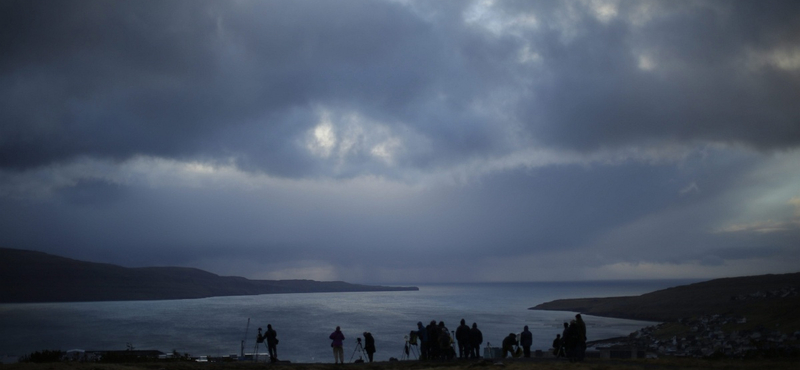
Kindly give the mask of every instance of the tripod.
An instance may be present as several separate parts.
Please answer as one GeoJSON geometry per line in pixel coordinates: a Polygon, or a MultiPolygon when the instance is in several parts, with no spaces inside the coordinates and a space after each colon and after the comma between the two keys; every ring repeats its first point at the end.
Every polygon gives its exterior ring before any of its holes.
{"type": "Polygon", "coordinates": [[[408,336],[405,336],[405,343],[403,353],[402,357],[401,355],[402,360],[406,360],[410,359],[410,355],[412,354],[416,357],[414,358],[419,358],[419,352],[416,343],[410,343],[409,340],[408,336]]]}
{"type": "MultiPolygon", "coordinates": [[[[253,353],[253,360],[254,362],[258,362],[259,352],[259,348],[261,343],[264,343],[265,346],[267,346],[266,342],[260,342],[256,341],[255,346],[253,353]]],[[[268,354],[266,355],[270,358],[272,357],[268,354]]]]}
{"type": "MultiPolygon", "coordinates": [[[[254,362],[258,362],[260,344],[264,343],[263,344],[268,347],[268,346],[265,340],[266,336],[262,335],[261,328],[259,328],[258,334],[255,342],[255,346],[253,352],[253,360],[254,362]]],[[[268,355],[271,360],[272,360],[271,354],[268,355]]],[[[268,349],[268,354],[269,352],[269,347],[268,349]]]]}
{"type": "Polygon", "coordinates": [[[361,343],[361,338],[357,338],[357,343],[355,347],[352,356],[351,354],[350,362],[353,362],[354,355],[358,352],[360,357],[358,361],[363,362],[363,360],[364,356],[368,356],[367,355],[361,343]]]}

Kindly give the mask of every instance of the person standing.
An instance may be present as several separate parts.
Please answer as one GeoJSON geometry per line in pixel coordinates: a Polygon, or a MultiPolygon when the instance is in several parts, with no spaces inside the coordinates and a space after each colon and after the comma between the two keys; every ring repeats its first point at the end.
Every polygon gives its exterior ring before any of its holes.
{"type": "Polygon", "coordinates": [[[567,357],[567,342],[569,331],[569,324],[566,322],[563,323],[563,328],[561,336],[561,352],[563,353],[564,357],[567,357]]]}
{"type": "Polygon", "coordinates": [[[472,356],[475,358],[480,358],[480,347],[483,341],[482,332],[478,328],[477,324],[473,322],[470,332],[470,337],[471,347],[473,352],[472,356]]]}
{"type": "Polygon", "coordinates": [[[465,319],[461,319],[460,324],[457,329],[455,334],[458,345],[458,356],[463,359],[469,355],[470,345],[469,335],[470,329],[465,323],[465,319]]]}
{"type": "Polygon", "coordinates": [[[429,348],[430,344],[427,329],[423,325],[421,321],[417,323],[417,337],[420,342],[420,353],[419,360],[429,359],[429,348]]]}
{"type": "Polygon", "coordinates": [[[577,357],[578,361],[583,361],[585,355],[587,338],[586,333],[586,325],[582,318],[580,314],[576,314],[575,319],[577,331],[578,340],[577,347],[577,357]]]}
{"type": "Polygon", "coordinates": [[[278,362],[276,347],[279,341],[277,338],[277,332],[272,328],[271,324],[267,324],[267,330],[265,336],[270,357],[271,362],[278,362]]]}
{"type": "Polygon", "coordinates": [[[365,342],[364,350],[366,351],[369,361],[371,364],[373,361],[373,355],[376,351],[374,340],[374,338],[371,333],[367,332],[364,332],[363,334],[365,342]]]}
{"type": "Polygon", "coordinates": [[[439,357],[444,360],[451,360],[455,355],[455,351],[453,347],[453,338],[451,338],[450,332],[443,321],[439,321],[438,328],[439,357]]]}
{"type": "Polygon", "coordinates": [[[578,360],[579,338],[579,329],[578,331],[576,320],[571,320],[565,332],[565,334],[562,338],[566,355],[570,362],[574,362],[578,360]]]}
{"type": "Polygon", "coordinates": [[[532,334],[529,330],[527,324],[521,334],[520,343],[523,349],[523,354],[525,358],[530,358],[530,349],[532,345],[532,334]]]}
{"type": "Polygon", "coordinates": [[[437,359],[439,356],[439,331],[435,320],[432,320],[429,325],[426,326],[426,332],[427,330],[429,344],[428,349],[428,359],[437,359]]]}
{"type": "Polygon", "coordinates": [[[332,341],[331,347],[333,348],[334,358],[336,364],[344,364],[344,360],[343,342],[345,338],[338,325],[335,330],[329,337],[332,341]]]}
{"type": "Polygon", "coordinates": [[[562,334],[557,334],[557,337],[553,340],[552,345],[553,349],[553,353],[555,357],[563,357],[565,356],[563,346],[561,335],[562,334]]]}

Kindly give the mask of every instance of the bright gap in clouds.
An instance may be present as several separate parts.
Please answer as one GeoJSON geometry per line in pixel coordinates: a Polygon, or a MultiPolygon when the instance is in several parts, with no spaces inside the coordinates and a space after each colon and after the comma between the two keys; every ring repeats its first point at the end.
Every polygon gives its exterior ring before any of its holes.
{"type": "Polygon", "coordinates": [[[394,165],[397,156],[405,147],[404,143],[409,137],[402,137],[396,134],[391,126],[369,119],[355,111],[336,113],[328,109],[318,109],[318,121],[309,131],[305,146],[309,153],[323,160],[328,159],[334,160],[335,170],[340,171],[348,167],[348,162],[355,162],[353,167],[365,164],[359,162],[365,159],[387,167],[394,165]]]}
{"type": "Polygon", "coordinates": [[[0,144],[0,246],[36,248],[115,263],[192,265],[220,273],[269,278],[300,277],[362,281],[488,281],[725,275],[739,271],[779,271],[798,259],[800,164],[797,98],[800,49],[797,45],[798,2],[712,1],[695,2],[590,0],[562,2],[454,1],[284,2],[196,0],[188,8],[179,2],[63,2],[5,7],[4,34],[15,34],[0,70],[0,95],[0,144]],[[754,269],[741,269],[750,260],[754,269]]]}

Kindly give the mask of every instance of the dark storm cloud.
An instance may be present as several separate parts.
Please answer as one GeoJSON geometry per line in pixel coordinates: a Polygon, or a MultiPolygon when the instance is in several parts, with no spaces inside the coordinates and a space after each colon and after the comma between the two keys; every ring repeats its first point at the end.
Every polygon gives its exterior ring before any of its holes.
{"type": "MultiPolygon", "coordinates": [[[[795,50],[800,32],[800,8],[796,2],[703,2],[679,3],[684,9],[675,9],[675,2],[660,2],[650,21],[641,26],[627,21],[643,3],[621,2],[620,16],[605,23],[584,12],[574,26],[576,37],[564,43],[556,32],[532,34],[532,43],[541,51],[547,81],[534,90],[535,98],[523,105],[523,114],[540,142],[583,150],[645,142],[694,142],[699,141],[741,143],[762,149],[795,147],[800,141],[800,106],[794,102],[800,94],[800,75],[797,70],[782,70],[773,66],[759,68],[748,65],[751,54],[770,53],[779,47],[795,50]],[[642,70],[639,57],[646,57],[653,70],[642,70]]],[[[554,16],[546,13],[544,23],[554,16]]]]}
{"type": "Polygon", "coordinates": [[[798,186],[797,149],[800,142],[800,10],[797,2],[727,1],[424,2],[366,1],[91,1],[5,2],[0,7],[0,245],[132,266],[179,265],[250,277],[324,277],[366,282],[551,279],[579,279],[588,270],[624,266],[674,265],[716,268],[766,257],[764,271],[796,258],[798,186]]]}
{"type": "Polygon", "coordinates": [[[491,137],[488,130],[470,122],[476,118],[456,114],[467,99],[457,96],[482,88],[469,83],[476,80],[457,67],[448,66],[449,51],[447,35],[436,35],[431,24],[420,21],[399,5],[380,2],[247,2],[235,3],[166,1],[157,3],[115,2],[4,3],[3,48],[7,56],[2,62],[4,129],[0,151],[3,167],[21,169],[67,160],[82,155],[125,159],[137,154],[173,157],[238,157],[244,166],[252,163],[270,172],[292,175],[306,174],[304,153],[282,141],[296,137],[316,123],[307,116],[298,121],[293,107],[307,110],[323,104],[361,110],[379,119],[420,119],[423,114],[435,116],[418,124],[422,131],[454,138],[440,150],[469,151],[491,137]],[[439,112],[424,108],[427,99],[443,90],[454,96],[455,107],[439,112]]]}
{"type": "Polygon", "coordinates": [[[508,153],[508,137],[495,128],[523,121],[526,128],[520,135],[532,144],[587,150],[644,142],[685,141],[736,142],[760,148],[788,148],[800,142],[800,109],[795,102],[800,93],[800,77],[794,72],[772,67],[749,70],[746,52],[763,53],[798,44],[798,8],[793,2],[694,3],[662,6],[645,25],[634,25],[628,18],[642,3],[620,3],[619,17],[603,23],[589,9],[569,4],[577,19],[561,25],[563,7],[548,3],[498,3],[493,10],[503,18],[528,13],[540,19],[543,26],[530,30],[494,34],[463,20],[471,4],[441,3],[428,21],[411,9],[392,2],[88,2],[3,2],[2,45],[4,55],[0,68],[3,122],[0,166],[21,170],[86,155],[123,160],[138,154],[180,158],[235,158],[241,166],[287,176],[304,176],[325,171],[295,141],[317,122],[312,110],[321,106],[359,112],[369,118],[411,130],[432,142],[429,151],[406,153],[399,163],[407,167],[436,168],[468,158],[508,153]],[[520,50],[527,45],[540,56],[542,65],[533,70],[518,62],[520,50]],[[653,71],[641,71],[637,52],[647,56],[656,65],[653,71]],[[475,111],[476,104],[493,105],[507,117],[475,111]]]}

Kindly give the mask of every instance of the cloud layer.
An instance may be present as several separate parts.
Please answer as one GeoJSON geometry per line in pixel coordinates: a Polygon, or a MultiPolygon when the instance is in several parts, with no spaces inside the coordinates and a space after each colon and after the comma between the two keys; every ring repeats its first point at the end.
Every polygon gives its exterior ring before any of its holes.
{"type": "Polygon", "coordinates": [[[9,1],[0,4],[0,168],[0,244],[125,265],[188,265],[219,273],[266,278],[300,277],[388,282],[575,279],[646,277],[707,277],[795,270],[798,261],[800,177],[800,5],[793,1],[574,1],[570,2],[262,1],[65,2],[39,3],[9,1]]]}

